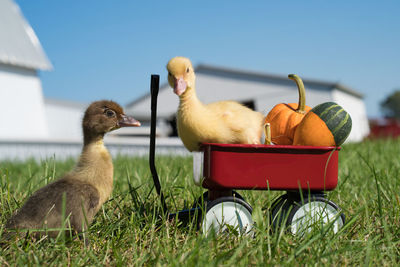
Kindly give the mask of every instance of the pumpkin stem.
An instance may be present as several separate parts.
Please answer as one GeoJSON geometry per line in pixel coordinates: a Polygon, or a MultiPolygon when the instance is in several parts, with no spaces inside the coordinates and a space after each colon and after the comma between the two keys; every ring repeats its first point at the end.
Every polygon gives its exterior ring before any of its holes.
{"type": "Polygon", "coordinates": [[[264,127],[265,141],[264,143],[270,145],[272,145],[271,136],[271,134],[270,123],[265,123],[264,127]]]}
{"type": "Polygon", "coordinates": [[[306,102],[305,95],[305,88],[303,83],[300,77],[295,74],[289,74],[288,77],[289,79],[294,80],[298,88],[299,96],[298,109],[297,107],[296,112],[303,114],[305,113],[305,100],[306,102]]]}

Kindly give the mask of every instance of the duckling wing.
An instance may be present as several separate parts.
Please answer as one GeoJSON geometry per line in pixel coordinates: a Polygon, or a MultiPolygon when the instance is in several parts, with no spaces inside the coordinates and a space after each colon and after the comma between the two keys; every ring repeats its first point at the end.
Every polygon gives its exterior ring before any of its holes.
{"type": "Polygon", "coordinates": [[[261,124],[262,114],[254,111],[243,105],[237,102],[233,101],[221,101],[217,102],[206,105],[214,114],[218,118],[225,123],[225,125],[229,127],[232,131],[239,132],[248,127],[256,122],[257,126],[261,124]]]}
{"type": "Polygon", "coordinates": [[[96,212],[99,201],[99,195],[96,188],[88,184],[78,181],[74,181],[61,179],[50,184],[38,190],[28,199],[17,213],[9,219],[6,225],[7,229],[40,229],[46,226],[49,228],[56,228],[61,227],[63,216],[65,220],[68,216],[72,227],[79,232],[82,228],[82,223],[86,224],[91,222],[96,212]],[[65,203],[62,197],[65,195],[65,203]],[[63,215],[63,210],[66,212],[63,215]]]}
{"type": "Polygon", "coordinates": [[[66,181],[66,214],[70,216],[70,221],[71,225],[77,232],[81,232],[83,225],[87,227],[92,221],[95,215],[99,209],[99,202],[100,198],[98,190],[90,184],[80,181],[66,181]]]}
{"type": "Polygon", "coordinates": [[[214,114],[211,125],[217,128],[218,136],[221,137],[219,141],[227,143],[255,144],[259,144],[261,139],[263,115],[259,112],[257,112],[235,101],[222,101],[209,104],[207,108],[214,114]]]}

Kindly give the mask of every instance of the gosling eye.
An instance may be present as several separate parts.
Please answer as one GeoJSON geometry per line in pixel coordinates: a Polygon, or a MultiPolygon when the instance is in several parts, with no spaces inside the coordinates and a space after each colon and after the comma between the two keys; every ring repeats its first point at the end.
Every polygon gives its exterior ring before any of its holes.
{"type": "Polygon", "coordinates": [[[169,76],[173,76],[172,75],[169,71],[168,74],[169,76]]]}
{"type": "Polygon", "coordinates": [[[188,74],[190,70],[188,67],[186,71],[188,74]]]}
{"type": "Polygon", "coordinates": [[[117,114],[112,110],[108,109],[106,110],[105,111],[105,115],[110,118],[115,116],[117,114]]]}

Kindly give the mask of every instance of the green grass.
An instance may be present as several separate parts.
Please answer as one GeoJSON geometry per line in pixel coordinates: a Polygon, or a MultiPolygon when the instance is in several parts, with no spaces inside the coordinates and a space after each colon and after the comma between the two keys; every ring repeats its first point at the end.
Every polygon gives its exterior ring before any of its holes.
{"type": "MultiPolygon", "coordinates": [[[[203,266],[294,265],[314,265],[318,264],[337,265],[393,266],[400,264],[400,140],[379,140],[344,146],[340,153],[339,174],[339,183],[337,189],[329,193],[328,197],[342,208],[346,216],[347,224],[338,234],[327,234],[323,231],[317,231],[302,237],[297,237],[283,231],[271,231],[268,219],[268,210],[273,200],[283,192],[247,191],[239,191],[253,207],[253,218],[256,222],[254,237],[229,235],[225,236],[204,236],[196,228],[194,222],[184,227],[160,218],[160,202],[154,190],[147,158],[118,157],[114,159],[115,175],[115,184],[112,198],[105,203],[92,224],[89,233],[90,245],[87,249],[80,240],[66,242],[62,240],[43,240],[34,242],[22,239],[6,248],[0,248],[0,265],[54,265],[91,266],[95,265],[128,266],[134,265],[203,266]]],[[[0,162],[0,203],[1,233],[4,223],[13,211],[22,205],[24,201],[33,191],[50,182],[73,167],[74,159],[61,162],[50,159],[39,163],[32,160],[24,162],[0,162]]],[[[191,206],[204,190],[193,185],[191,157],[157,157],[157,167],[168,205],[172,211],[191,206]]]]}

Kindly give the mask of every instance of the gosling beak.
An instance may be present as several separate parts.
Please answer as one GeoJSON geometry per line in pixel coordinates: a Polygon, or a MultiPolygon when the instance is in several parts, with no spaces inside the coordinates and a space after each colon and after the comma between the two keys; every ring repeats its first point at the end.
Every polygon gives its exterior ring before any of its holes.
{"type": "Polygon", "coordinates": [[[118,126],[121,127],[137,127],[141,126],[141,123],[137,120],[130,116],[125,115],[121,115],[121,119],[118,122],[118,126]]]}
{"type": "Polygon", "coordinates": [[[175,79],[174,82],[174,93],[178,95],[178,96],[182,95],[185,91],[187,87],[187,83],[186,82],[183,78],[178,78],[180,79],[175,79]]]}

